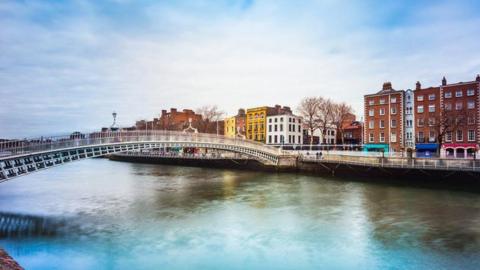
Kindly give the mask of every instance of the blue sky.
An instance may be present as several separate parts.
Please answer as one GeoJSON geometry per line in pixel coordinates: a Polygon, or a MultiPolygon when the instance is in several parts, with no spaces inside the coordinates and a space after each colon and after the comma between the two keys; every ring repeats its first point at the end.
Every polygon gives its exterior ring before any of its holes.
{"type": "Polygon", "coordinates": [[[195,108],[214,103],[231,115],[240,107],[282,104],[295,108],[303,96],[320,95],[351,103],[358,114],[362,114],[363,95],[379,89],[384,81],[391,81],[396,89],[413,88],[417,79],[424,85],[437,85],[444,74],[450,82],[472,80],[480,71],[479,33],[480,5],[478,1],[360,1],[335,0],[313,1],[252,0],[188,1],[133,1],[126,0],[104,1],[0,1],[0,93],[2,97],[0,109],[0,137],[21,137],[70,132],[76,130],[93,130],[110,124],[112,111],[117,111],[120,124],[127,127],[139,119],[156,117],[163,108],[195,108]]]}

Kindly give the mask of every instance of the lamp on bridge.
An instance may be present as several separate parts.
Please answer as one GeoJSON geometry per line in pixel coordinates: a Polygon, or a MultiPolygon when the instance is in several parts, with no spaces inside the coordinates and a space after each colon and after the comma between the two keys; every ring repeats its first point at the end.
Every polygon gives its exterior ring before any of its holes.
{"type": "Polygon", "coordinates": [[[113,118],[113,122],[110,128],[111,131],[117,131],[119,129],[116,123],[117,112],[116,114],[115,110],[112,114],[113,118]]]}

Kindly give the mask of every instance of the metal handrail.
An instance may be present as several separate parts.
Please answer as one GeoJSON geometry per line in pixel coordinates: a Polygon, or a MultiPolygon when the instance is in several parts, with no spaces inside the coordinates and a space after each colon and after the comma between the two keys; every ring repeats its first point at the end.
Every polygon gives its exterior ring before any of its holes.
{"type": "Polygon", "coordinates": [[[273,155],[280,155],[286,152],[282,150],[262,143],[241,138],[232,138],[221,135],[202,133],[188,133],[175,131],[157,130],[150,130],[148,131],[115,131],[84,133],[76,133],[68,135],[53,136],[19,140],[4,141],[0,142],[0,158],[6,158],[17,155],[45,151],[49,151],[74,147],[89,146],[107,144],[138,142],[180,142],[207,143],[247,147],[273,155]]]}

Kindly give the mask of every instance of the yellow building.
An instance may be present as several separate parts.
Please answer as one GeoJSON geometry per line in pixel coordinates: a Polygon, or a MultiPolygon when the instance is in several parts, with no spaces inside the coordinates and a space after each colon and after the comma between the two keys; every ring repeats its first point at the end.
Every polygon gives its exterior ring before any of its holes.
{"type": "Polygon", "coordinates": [[[224,123],[224,135],[228,137],[235,138],[236,136],[236,116],[231,117],[225,118],[224,123]]]}
{"type": "Polygon", "coordinates": [[[260,107],[247,109],[246,118],[246,138],[252,140],[261,142],[265,142],[266,134],[266,119],[268,111],[272,108],[265,106],[264,107],[260,107]]]}

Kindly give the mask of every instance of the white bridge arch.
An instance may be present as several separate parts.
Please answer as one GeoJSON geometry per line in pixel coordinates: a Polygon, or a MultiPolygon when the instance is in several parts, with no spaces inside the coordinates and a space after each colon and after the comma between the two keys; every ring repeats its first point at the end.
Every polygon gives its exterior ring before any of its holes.
{"type": "Polygon", "coordinates": [[[282,150],[254,141],[237,138],[230,138],[219,135],[199,133],[190,133],[171,131],[110,131],[108,132],[97,132],[85,134],[77,132],[66,136],[43,137],[35,139],[13,140],[0,142],[0,182],[19,176],[82,159],[102,156],[114,153],[145,149],[169,147],[197,147],[224,150],[244,154],[269,165],[277,165],[281,156],[286,153],[282,150]]]}

